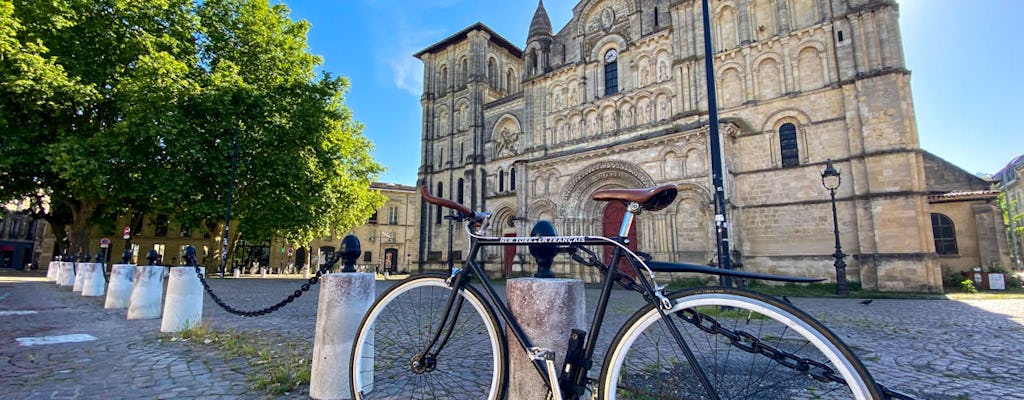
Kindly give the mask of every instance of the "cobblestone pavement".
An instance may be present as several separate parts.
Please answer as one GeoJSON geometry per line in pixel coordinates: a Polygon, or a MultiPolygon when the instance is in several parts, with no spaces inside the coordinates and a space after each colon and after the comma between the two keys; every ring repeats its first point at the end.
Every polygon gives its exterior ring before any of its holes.
{"type": "MultiPolygon", "coordinates": [[[[156,398],[235,399],[268,398],[264,393],[251,390],[245,378],[248,367],[237,360],[228,360],[180,342],[160,341],[160,319],[127,321],[125,310],[104,310],[102,297],[84,297],[46,281],[44,272],[0,271],[0,399],[149,399],[156,398]],[[15,338],[61,335],[88,334],[97,339],[89,342],[23,346],[15,338]]],[[[1024,300],[876,300],[866,307],[856,299],[793,299],[794,304],[824,322],[853,348],[880,383],[922,399],[1024,399],[1024,300]]],[[[208,297],[204,300],[204,321],[215,330],[229,330],[256,335],[269,331],[299,343],[313,343],[318,287],[271,316],[255,318],[233,317],[216,306],[208,297]]],[[[210,279],[211,286],[228,303],[238,308],[258,309],[278,301],[302,285],[299,279],[210,279]]],[[[595,359],[603,358],[603,348],[641,301],[631,292],[617,291],[609,311],[609,321],[600,337],[603,344],[595,359]]],[[[306,387],[276,398],[307,398],[306,387]]],[[[588,305],[593,305],[598,291],[588,288],[588,305]]],[[[392,282],[378,281],[377,294],[382,293],[392,282]]]]}

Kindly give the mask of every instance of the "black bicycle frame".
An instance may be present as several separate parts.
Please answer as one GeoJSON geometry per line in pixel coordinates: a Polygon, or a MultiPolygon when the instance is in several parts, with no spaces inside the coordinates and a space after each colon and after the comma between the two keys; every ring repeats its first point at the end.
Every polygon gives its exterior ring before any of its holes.
{"type": "MultiPolygon", "coordinates": [[[[701,265],[646,261],[626,247],[627,239],[621,237],[575,236],[519,237],[487,237],[474,235],[471,231],[472,221],[468,221],[465,226],[471,242],[465,268],[453,270],[449,283],[454,293],[447,304],[442,321],[455,320],[457,315],[451,316],[452,306],[456,306],[454,294],[470,283],[473,274],[479,278],[488,301],[515,337],[526,354],[530,354],[533,343],[497,293],[483,269],[475,260],[481,247],[545,245],[559,246],[563,250],[585,246],[614,246],[610,264],[606,266],[598,260],[593,260],[598,268],[605,272],[600,295],[583,348],[583,358],[586,364],[590,365],[605,316],[612,289],[623,273],[618,267],[623,258],[627,259],[635,274],[635,283],[639,283],[639,288],[629,288],[638,292],[665,317],[665,310],[660,303],[660,299],[665,299],[660,291],[644,273],[649,272],[690,272],[756,279],[790,282],[815,282],[821,279],[789,277],[720,269],[701,265]]],[[[675,326],[671,324],[670,318],[662,318],[692,364],[696,365],[688,346],[675,326]]],[[[439,353],[448,340],[443,323],[424,353],[425,355],[437,344],[439,353]]],[[[533,365],[549,388],[552,377],[548,376],[544,360],[532,359],[533,365]]],[[[699,368],[695,368],[695,373],[709,391],[711,398],[717,398],[710,383],[699,368]]],[[[585,384],[587,370],[579,375],[580,382],[569,382],[574,385],[585,384]]],[[[629,211],[623,221],[623,227],[633,222],[629,211]]],[[[575,398],[576,394],[562,393],[570,398],[575,398]]]]}

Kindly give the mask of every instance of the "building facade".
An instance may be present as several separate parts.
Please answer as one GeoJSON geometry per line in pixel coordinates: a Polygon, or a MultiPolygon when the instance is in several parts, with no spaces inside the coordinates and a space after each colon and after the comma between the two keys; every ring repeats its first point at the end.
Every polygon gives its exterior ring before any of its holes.
{"type": "Polygon", "coordinates": [[[926,151],[924,157],[931,226],[937,255],[944,273],[953,275],[974,269],[996,266],[1007,267],[1011,265],[1010,250],[1007,232],[998,203],[1000,191],[991,189],[992,182],[967,172],[926,151]]]}
{"type": "MultiPolygon", "coordinates": [[[[526,48],[520,49],[481,23],[475,24],[414,55],[424,64],[422,162],[418,181],[433,193],[494,214],[498,235],[528,235],[532,220],[552,220],[560,234],[612,234],[618,224],[603,222],[622,212],[620,205],[592,201],[591,194],[598,189],[676,184],[679,199],[669,208],[639,218],[633,243],[656,259],[706,263],[715,253],[701,5],[699,0],[581,0],[573,9],[573,18],[556,33],[541,2],[530,24],[526,48]]],[[[711,24],[731,239],[749,271],[834,278],[831,204],[819,176],[830,158],[843,175],[836,196],[841,240],[848,257],[847,277],[875,290],[941,291],[941,270],[934,246],[924,168],[898,22],[898,5],[892,0],[711,0],[711,24]]],[[[425,268],[443,268],[448,241],[443,211],[421,203],[420,247],[425,268]]],[[[481,255],[490,272],[506,275],[526,250],[497,249],[481,255]]],[[[559,273],[589,279],[588,271],[561,264],[559,273]]],[[[465,249],[464,234],[455,234],[454,250],[465,249]]]]}
{"type": "MultiPolygon", "coordinates": [[[[373,183],[370,187],[387,197],[387,202],[365,224],[343,232],[333,232],[327,237],[315,239],[307,246],[289,243],[279,238],[260,242],[239,240],[235,249],[235,262],[227,267],[229,271],[236,266],[246,273],[258,273],[263,268],[272,273],[301,273],[304,267],[311,265],[315,268],[330,259],[337,250],[343,237],[348,234],[354,234],[360,239],[362,254],[357,263],[362,270],[398,273],[415,269],[415,258],[418,253],[417,229],[419,225],[419,196],[414,187],[385,183],[373,183]]],[[[90,246],[89,253],[94,256],[100,249],[100,238],[106,237],[111,241],[107,253],[107,261],[119,263],[125,248],[131,249],[132,262],[145,262],[150,249],[161,255],[161,265],[179,265],[184,263],[183,255],[186,247],[191,245],[197,249],[198,261],[210,274],[220,270],[221,232],[210,234],[198,229],[183,227],[163,215],[155,214],[120,216],[113,226],[129,228],[127,238],[121,233],[94,231],[92,237],[97,239],[90,246]]],[[[237,222],[232,222],[232,230],[237,230],[237,222]]]]}
{"type": "MultiPolygon", "coordinates": [[[[1004,193],[1008,213],[1012,216],[1024,215],[1024,179],[1019,179],[1024,177],[1024,155],[1015,158],[1005,167],[994,175],[995,187],[1004,193]]],[[[1019,268],[1024,263],[1024,236],[1024,220],[1008,218],[1008,236],[1013,264],[1019,268]]]]}

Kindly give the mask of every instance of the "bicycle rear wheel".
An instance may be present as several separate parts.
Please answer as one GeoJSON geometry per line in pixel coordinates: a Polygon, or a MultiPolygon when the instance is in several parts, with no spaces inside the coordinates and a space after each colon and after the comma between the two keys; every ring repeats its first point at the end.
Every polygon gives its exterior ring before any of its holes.
{"type": "Polygon", "coordinates": [[[767,296],[743,290],[720,288],[701,288],[670,295],[673,306],[665,318],[650,305],[636,313],[620,330],[605,358],[600,387],[603,399],[701,399],[714,398],[697,377],[695,366],[701,370],[720,399],[873,399],[882,397],[871,376],[847,346],[815,319],[788,304],[767,296]],[[669,325],[679,332],[686,348],[679,345],[669,325]],[[694,363],[688,362],[686,347],[691,352],[694,363]]]}
{"type": "MultiPolygon", "coordinates": [[[[476,289],[468,285],[457,294],[457,302],[462,304],[445,347],[434,358],[424,359],[422,355],[442,326],[445,308],[452,291],[441,276],[420,276],[406,279],[388,290],[371,306],[358,329],[354,344],[349,374],[352,391],[356,399],[500,399],[504,396],[507,346],[500,326],[493,312],[476,289]]],[[[453,316],[449,316],[447,326],[451,325],[453,316]]],[[[447,336],[442,334],[439,343],[447,336]]]]}

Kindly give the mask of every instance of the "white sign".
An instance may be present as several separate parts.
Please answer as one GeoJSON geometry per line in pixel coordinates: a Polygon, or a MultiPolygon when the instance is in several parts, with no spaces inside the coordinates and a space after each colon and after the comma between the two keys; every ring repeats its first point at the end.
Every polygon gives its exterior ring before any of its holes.
{"type": "Polygon", "coordinates": [[[993,273],[989,275],[989,288],[992,290],[1006,290],[1005,284],[1004,275],[999,273],[993,273]]]}

